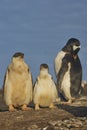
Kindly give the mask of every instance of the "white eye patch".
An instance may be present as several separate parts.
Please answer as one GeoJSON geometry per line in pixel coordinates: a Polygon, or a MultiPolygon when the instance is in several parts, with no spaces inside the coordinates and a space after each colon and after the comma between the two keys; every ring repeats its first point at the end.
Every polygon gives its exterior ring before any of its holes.
{"type": "Polygon", "coordinates": [[[78,46],[74,45],[73,48],[74,51],[79,48],[81,48],[81,46],[78,46]]]}

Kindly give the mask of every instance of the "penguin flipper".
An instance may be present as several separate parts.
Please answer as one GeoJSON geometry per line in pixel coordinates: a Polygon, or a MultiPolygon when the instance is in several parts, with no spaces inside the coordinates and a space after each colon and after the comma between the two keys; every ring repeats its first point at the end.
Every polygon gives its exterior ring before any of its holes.
{"type": "Polygon", "coordinates": [[[62,65],[60,69],[58,74],[57,75],[57,84],[59,91],[61,90],[61,86],[63,79],[64,76],[68,69],[68,63],[66,59],[63,59],[62,61],[62,65]]]}

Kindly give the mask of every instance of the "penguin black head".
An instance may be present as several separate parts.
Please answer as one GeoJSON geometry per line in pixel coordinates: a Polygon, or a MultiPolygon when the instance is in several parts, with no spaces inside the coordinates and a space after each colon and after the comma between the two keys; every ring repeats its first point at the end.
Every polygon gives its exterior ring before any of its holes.
{"type": "Polygon", "coordinates": [[[24,61],[24,53],[20,52],[17,52],[13,55],[12,60],[13,64],[14,63],[18,61],[24,61]]]}
{"type": "Polygon", "coordinates": [[[45,69],[49,70],[49,68],[47,64],[41,64],[40,66],[40,70],[45,69]]]}
{"type": "Polygon", "coordinates": [[[24,53],[20,52],[16,52],[13,56],[13,58],[18,58],[16,57],[24,58],[24,53]]]}
{"type": "Polygon", "coordinates": [[[78,51],[79,53],[80,47],[80,41],[79,40],[75,38],[72,38],[68,40],[66,44],[62,50],[65,52],[70,53],[73,55],[77,55],[78,51]]]}

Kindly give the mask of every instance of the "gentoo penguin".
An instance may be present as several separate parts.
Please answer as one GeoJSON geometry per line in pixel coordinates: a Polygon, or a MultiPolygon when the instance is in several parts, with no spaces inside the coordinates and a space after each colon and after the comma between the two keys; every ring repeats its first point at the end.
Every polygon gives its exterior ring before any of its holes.
{"type": "Polygon", "coordinates": [[[79,40],[75,38],[72,38],[68,40],[66,44],[62,49],[57,55],[55,59],[54,68],[55,66],[55,71],[57,79],[57,86],[59,93],[63,95],[63,97],[69,102],[67,103],[71,103],[75,98],[80,96],[81,92],[82,74],[82,68],[80,60],[78,56],[78,53],[80,49],[80,42],[79,40]]]}
{"type": "Polygon", "coordinates": [[[18,52],[13,55],[12,60],[8,67],[7,68],[6,74],[5,75],[3,87],[4,91],[3,90],[4,94],[4,99],[6,104],[9,108],[9,111],[14,111],[19,107],[23,110],[27,110],[31,109],[27,106],[32,100],[32,78],[31,74],[30,69],[26,63],[25,64],[24,58],[24,54],[20,52],[18,52]]]}
{"type": "Polygon", "coordinates": [[[34,86],[34,98],[35,110],[39,110],[41,105],[41,107],[46,107],[53,108],[55,107],[54,103],[58,97],[56,86],[52,78],[51,74],[49,74],[49,68],[47,64],[41,64],[40,67],[40,71],[39,76],[38,76],[34,86]]]}

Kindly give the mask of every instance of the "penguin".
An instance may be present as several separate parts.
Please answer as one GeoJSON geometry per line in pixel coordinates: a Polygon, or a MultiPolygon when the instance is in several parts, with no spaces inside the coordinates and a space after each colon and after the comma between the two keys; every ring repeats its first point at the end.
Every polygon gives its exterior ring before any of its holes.
{"type": "Polygon", "coordinates": [[[78,53],[79,52],[81,47],[80,42],[78,39],[74,38],[70,38],[67,42],[66,44],[57,55],[55,58],[54,63],[54,67],[57,80],[57,89],[60,95],[62,95],[62,96],[67,102],[65,103],[71,103],[77,98],[81,95],[82,87],[81,88],[82,78],[82,67],[81,62],[79,58],[78,53]]]}
{"type": "Polygon", "coordinates": [[[14,111],[18,110],[15,108],[21,108],[23,110],[28,110],[32,109],[27,105],[32,101],[32,88],[33,84],[31,72],[29,66],[25,63],[24,58],[24,53],[20,52],[16,52],[12,57],[11,62],[8,66],[6,71],[3,85],[3,92],[4,100],[9,109],[9,111],[14,111]]]}
{"type": "Polygon", "coordinates": [[[34,98],[35,110],[39,110],[41,108],[39,107],[44,107],[55,108],[54,101],[55,103],[58,98],[58,94],[57,91],[56,86],[52,78],[51,74],[49,74],[49,66],[46,64],[44,63],[40,65],[40,71],[38,77],[37,75],[37,79],[34,86],[34,98]]]}

